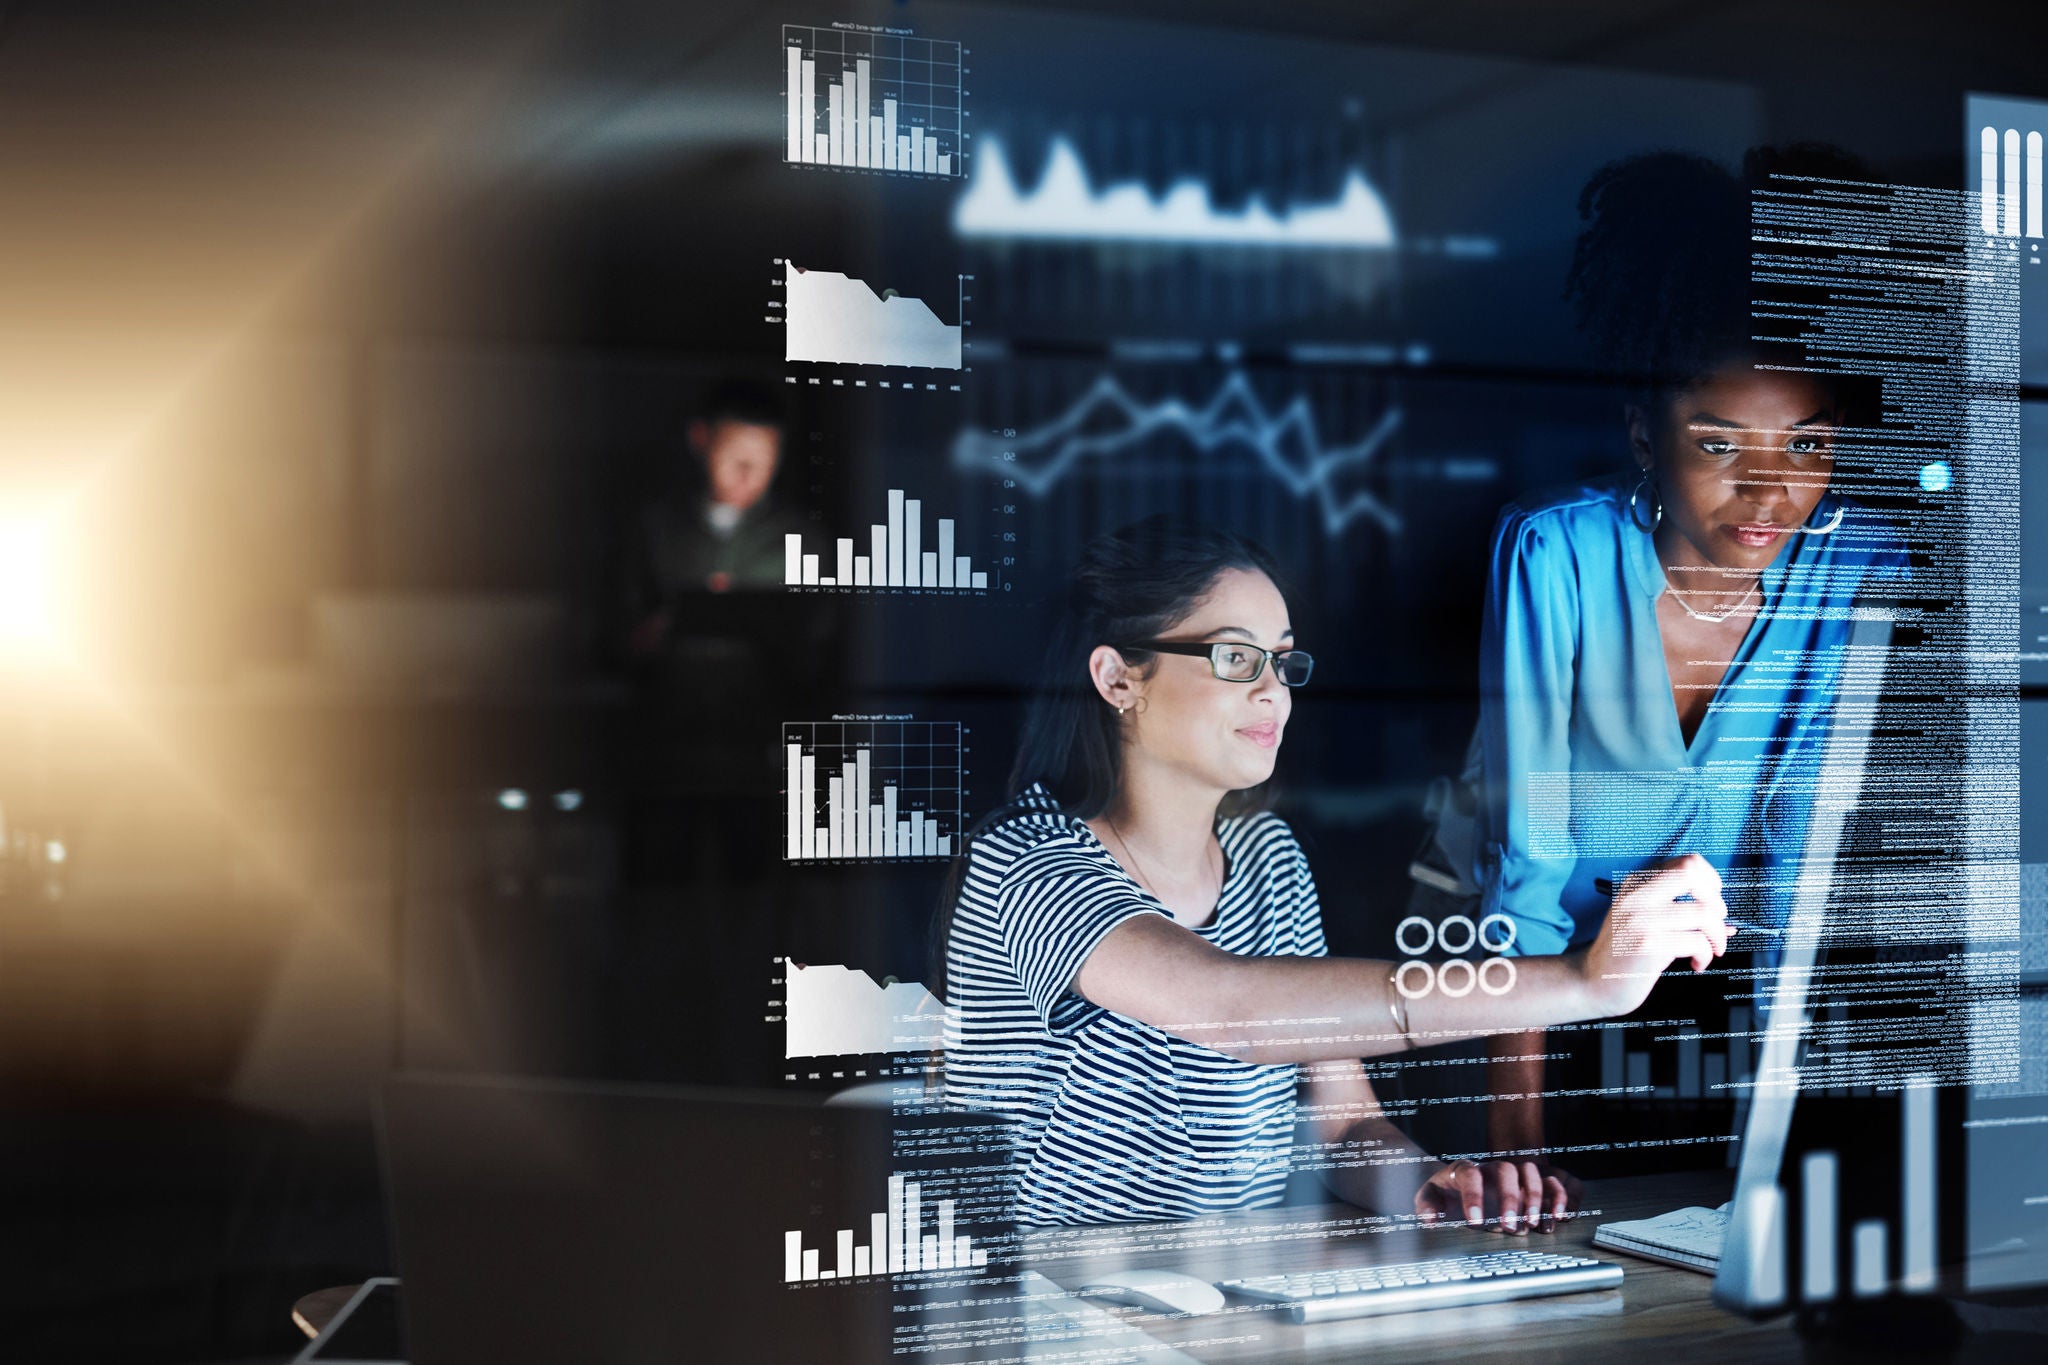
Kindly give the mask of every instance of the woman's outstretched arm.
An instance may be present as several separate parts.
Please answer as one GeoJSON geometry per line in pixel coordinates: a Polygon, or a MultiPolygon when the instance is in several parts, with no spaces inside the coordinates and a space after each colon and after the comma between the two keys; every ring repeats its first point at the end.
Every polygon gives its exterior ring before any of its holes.
{"type": "Polygon", "coordinates": [[[1690,855],[1632,877],[1619,888],[1598,939],[1584,950],[1562,956],[1514,959],[1515,983],[1499,995],[1476,990],[1454,999],[1434,990],[1410,1001],[1394,987],[1394,963],[1368,959],[1247,956],[1226,952],[1161,915],[1142,915],[1123,921],[1107,934],[1080,967],[1073,987],[1092,1003],[1233,1057],[1261,1064],[1297,1063],[1362,1057],[1400,1051],[1421,1042],[1524,1030],[1626,1013],[1640,1004],[1664,969],[1675,959],[1690,958],[1698,971],[1724,950],[1729,932],[1718,874],[1703,858],[1690,855]]]}

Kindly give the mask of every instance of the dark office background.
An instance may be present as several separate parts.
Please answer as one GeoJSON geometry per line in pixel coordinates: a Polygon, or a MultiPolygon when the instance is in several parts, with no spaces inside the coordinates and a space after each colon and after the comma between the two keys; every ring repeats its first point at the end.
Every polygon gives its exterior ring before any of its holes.
{"type": "Polygon", "coordinates": [[[1470,729],[1484,552],[1495,512],[1513,494],[1620,465],[1616,393],[1587,365],[1559,298],[1580,183],[1602,161],[1658,145],[1734,160],[1751,143],[1824,139],[1904,182],[1960,188],[1964,92],[2048,97],[2048,10],[2035,4],[1656,0],[1326,0],[1262,6],[1174,0],[1029,5],[593,3],[66,4],[0,3],[0,517],[59,498],[66,514],[58,587],[72,667],[8,660],[0,678],[0,1353],[12,1360],[248,1360],[288,1355],[296,1296],[389,1269],[369,1116],[377,1082],[396,1066],[744,1086],[848,1084],[830,1065],[785,1063],[771,1005],[779,956],[921,979],[942,865],[791,867],[781,857],[782,722],[903,713],[969,726],[968,815],[998,802],[1048,592],[1087,535],[1161,508],[1231,522],[1272,543],[1290,572],[1300,637],[1322,660],[1282,757],[1283,807],[1310,849],[1335,950],[1387,953],[1430,779],[1455,767],[1470,729]],[[1026,187],[1064,139],[1103,182],[1200,177],[1222,205],[1322,201],[1357,169],[1386,197],[1401,242],[1382,254],[985,242],[951,231],[959,185],[783,165],[779,24],[889,22],[969,46],[969,166],[992,138],[1026,187]],[[961,598],[735,593],[685,604],[674,651],[636,664],[623,651],[627,527],[687,462],[682,426],[709,385],[739,374],[791,391],[780,495],[827,536],[861,534],[895,486],[954,516],[977,556],[1017,537],[1005,591],[961,598]],[[972,367],[957,393],[791,387],[765,307],[785,256],[944,303],[972,273],[972,367]],[[1308,419],[1264,449],[1168,431],[1003,495],[973,438],[1056,423],[1105,384],[1134,405],[1219,403],[1213,423],[1308,419]],[[1392,413],[1385,438],[1305,497],[1276,475],[1362,443],[1392,413]]]}

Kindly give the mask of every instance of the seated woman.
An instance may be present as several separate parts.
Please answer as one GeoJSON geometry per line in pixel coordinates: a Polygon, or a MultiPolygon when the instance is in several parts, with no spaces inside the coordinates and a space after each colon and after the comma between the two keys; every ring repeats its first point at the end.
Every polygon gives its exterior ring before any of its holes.
{"type": "MultiPolygon", "coordinates": [[[[1855,178],[1840,154],[1813,147],[1752,152],[1740,177],[1689,154],[1656,153],[1610,165],[1591,178],[1579,201],[1585,220],[1567,290],[1604,366],[1630,382],[1623,417],[1634,467],[1601,480],[1524,498],[1505,509],[1496,532],[1481,649],[1483,790],[1474,876],[1482,912],[1509,918],[1518,955],[1554,954],[1595,941],[1609,913],[1608,885],[1682,852],[1702,856],[1726,877],[1734,919],[1771,927],[1804,845],[1812,795],[1799,776],[1824,737],[1851,605],[1870,582],[1897,576],[1906,562],[1890,523],[1830,489],[1849,396],[1841,376],[1807,368],[1797,345],[1756,338],[1750,271],[1749,198],[1776,170],[1855,178]]],[[[1545,1039],[1534,1035],[1494,1038],[1487,1147],[1574,1190],[1575,1181],[1544,1163],[1545,1039]]],[[[1742,943],[1768,956],[1767,934],[1742,943]]]]}
{"type": "Polygon", "coordinates": [[[1233,535],[1154,520],[1096,540],[1076,572],[1014,770],[1015,801],[982,824],[941,921],[947,1018],[943,1085],[948,1103],[1015,1117],[1018,1219],[1034,1224],[1173,1218],[1279,1202],[1299,1114],[1315,1141],[1352,1156],[1325,1175],[1335,1194],[1372,1209],[1479,1220],[1490,1205],[1513,1225],[1563,1212],[1561,1187],[1529,1200],[1487,1191],[1470,1162],[1434,1169],[1380,1114],[1358,1058],[1412,1048],[1419,1036],[1532,1028],[1629,1011],[1675,957],[1703,969],[1726,944],[1718,877],[1700,858],[1680,858],[1627,881],[1599,933],[1580,952],[1508,965],[1484,990],[1406,998],[1386,961],[1327,958],[1314,880],[1288,825],[1258,807],[1284,738],[1295,688],[1311,676],[1268,554],[1233,535]]]}

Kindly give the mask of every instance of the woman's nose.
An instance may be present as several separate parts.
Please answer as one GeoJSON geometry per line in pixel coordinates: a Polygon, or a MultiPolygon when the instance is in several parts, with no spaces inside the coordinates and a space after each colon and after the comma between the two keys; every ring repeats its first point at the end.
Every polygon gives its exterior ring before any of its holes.
{"type": "Polygon", "coordinates": [[[1745,462],[1737,480],[1739,492],[1758,506],[1771,507],[1790,501],[1790,489],[1786,481],[1788,467],[1782,459],[1769,450],[1762,450],[1753,458],[1745,462]]]}

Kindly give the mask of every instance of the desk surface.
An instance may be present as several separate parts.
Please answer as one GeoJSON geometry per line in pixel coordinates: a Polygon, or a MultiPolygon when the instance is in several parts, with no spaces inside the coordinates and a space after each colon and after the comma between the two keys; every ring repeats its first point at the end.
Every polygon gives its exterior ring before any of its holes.
{"type": "MultiPolygon", "coordinates": [[[[1739,1360],[1748,1365],[1801,1361],[1803,1344],[1782,1320],[1758,1325],[1723,1312],[1710,1302],[1710,1276],[1600,1249],[1590,1253],[1623,1264],[1626,1278],[1619,1290],[1298,1326],[1273,1310],[1236,1301],[1224,1313],[1186,1320],[1114,1308],[1132,1326],[1202,1362],[1398,1360],[1402,1362],[1628,1362],[1633,1365],[1739,1360]]],[[[1575,1250],[1587,1248],[1598,1222],[1655,1215],[1688,1205],[1717,1205],[1732,1193],[1733,1172],[1695,1172],[1588,1183],[1584,1206],[1589,1216],[1565,1224],[1556,1234],[1512,1238],[1462,1227],[1375,1233],[1357,1210],[1339,1206],[1264,1209],[1180,1224],[1153,1224],[1119,1230],[1077,1229],[1032,1234],[1030,1261],[1049,1278],[1071,1288],[1090,1272],[1127,1267],[1174,1268],[1217,1279],[1501,1248],[1507,1244],[1575,1250]]]]}

